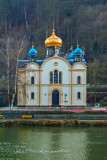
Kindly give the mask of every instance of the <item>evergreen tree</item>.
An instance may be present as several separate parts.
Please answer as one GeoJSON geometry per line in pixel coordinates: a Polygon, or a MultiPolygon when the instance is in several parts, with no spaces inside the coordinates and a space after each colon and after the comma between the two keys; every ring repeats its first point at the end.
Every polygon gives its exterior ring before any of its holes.
{"type": "Polygon", "coordinates": [[[95,37],[93,44],[92,51],[92,55],[93,53],[92,57],[97,58],[101,57],[100,56],[100,48],[98,42],[98,41],[95,37]]]}

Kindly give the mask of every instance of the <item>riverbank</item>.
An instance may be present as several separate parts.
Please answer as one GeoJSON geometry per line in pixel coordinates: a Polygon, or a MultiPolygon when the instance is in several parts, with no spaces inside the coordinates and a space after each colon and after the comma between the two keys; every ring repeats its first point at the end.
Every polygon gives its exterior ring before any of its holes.
{"type": "Polygon", "coordinates": [[[107,120],[89,121],[84,121],[73,119],[75,120],[56,120],[44,119],[40,120],[28,119],[15,119],[13,120],[1,120],[0,122],[0,126],[107,126],[107,120]]]}

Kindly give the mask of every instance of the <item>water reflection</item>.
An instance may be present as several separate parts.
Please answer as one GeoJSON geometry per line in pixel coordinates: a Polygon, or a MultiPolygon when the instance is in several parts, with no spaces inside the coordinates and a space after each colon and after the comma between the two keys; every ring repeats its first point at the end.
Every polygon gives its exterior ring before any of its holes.
{"type": "Polygon", "coordinates": [[[2,158],[10,160],[41,160],[102,160],[106,157],[106,153],[104,148],[107,144],[107,139],[105,135],[106,135],[107,128],[102,128],[102,130],[99,128],[81,128],[59,127],[9,127],[1,127],[0,130],[0,158],[2,158]],[[103,155],[99,153],[101,153],[102,151],[103,155]]]}

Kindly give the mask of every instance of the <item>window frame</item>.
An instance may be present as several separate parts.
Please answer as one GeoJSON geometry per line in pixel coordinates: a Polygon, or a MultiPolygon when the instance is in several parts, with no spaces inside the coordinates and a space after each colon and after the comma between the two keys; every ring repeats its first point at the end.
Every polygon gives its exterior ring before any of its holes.
{"type": "Polygon", "coordinates": [[[49,72],[49,84],[62,84],[62,82],[63,72],[56,69],[54,70],[49,72]],[[56,74],[56,78],[55,76],[54,72],[55,74],[55,70],[57,73],[56,74]],[[54,80],[57,78],[57,81],[54,80]],[[61,79],[60,77],[61,74],[61,79]],[[52,77],[51,78],[51,76],[52,76],[52,77]]]}
{"type": "Polygon", "coordinates": [[[63,72],[59,71],[59,84],[62,84],[62,73],[63,72]],[[61,74],[61,78],[60,76],[61,74]]]}
{"type": "Polygon", "coordinates": [[[81,98],[81,92],[77,92],[77,99],[80,100],[81,98]]]}
{"type": "Polygon", "coordinates": [[[77,76],[77,84],[81,84],[81,76],[77,76]]]}
{"type": "Polygon", "coordinates": [[[54,70],[54,84],[58,84],[58,70],[54,70]],[[56,73],[55,74],[55,72],[56,72],[56,73]]]}
{"type": "Polygon", "coordinates": [[[35,93],[33,92],[31,92],[31,99],[34,100],[35,98],[35,93]]]}
{"type": "Polygon", "coordinates": [[[50,84],[53,84],[53,72],[50,72],[50,84]],[[52,78],[51,76],[52,74],[52,78]]]}
{"type": "Polygon", "coordinates": [[[35,77],[33,75],[31,78],[31,84],[36,84],[35,83],[35,77]],[[33,82],[34,83],[32,83],[32,82],[33,82]]]}

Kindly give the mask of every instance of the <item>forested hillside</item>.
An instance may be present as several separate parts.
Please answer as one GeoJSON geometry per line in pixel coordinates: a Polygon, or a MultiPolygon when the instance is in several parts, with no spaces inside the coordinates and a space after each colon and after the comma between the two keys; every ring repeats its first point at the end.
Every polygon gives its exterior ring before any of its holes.
{"type": "Polygon", "coordinates": [[[50,36],[52,29],[53,19],[55,23],[55,27],[56,35],[60,37],[63,41],[62,52],[66,52],[72,44],[75,49],[78,38],[80,48],[85,50],[86,56],[86,60],[88,64],[88,83],[95,84],[93,83],[100,84],[106,84],[107,74],[107,64],[106,66],[107,60],[107,0],[0,0],[0,54],[2,55],[0,59],[0,77],[5,75],[7,77],[14,76],[15,72],[15,65],[17,61],[17,57],[26,58],[28,50],[31,48],[31,44],[32,40],[35,42],[35,46],[38,51],[38,59],[44,58],[46,53],[45,52],[45,46],[44,44],[46,37],[50,36]],[[8,71],[8,76],[7,75],[7,69],[8,71]]]}

